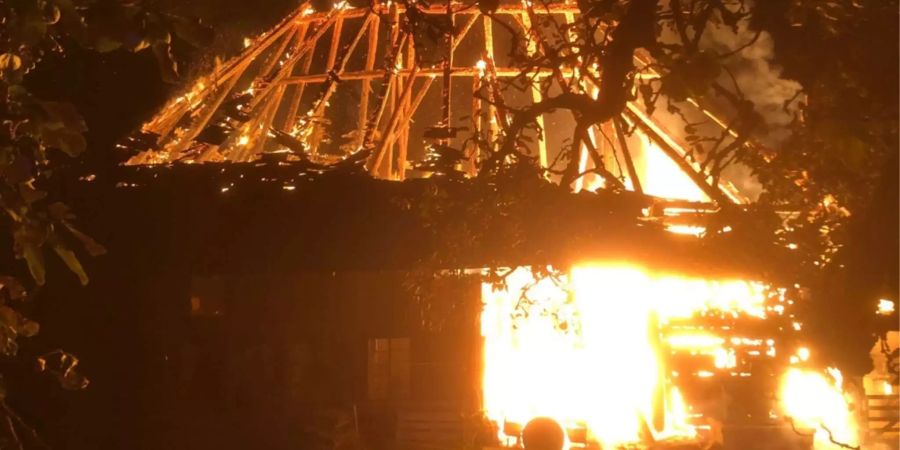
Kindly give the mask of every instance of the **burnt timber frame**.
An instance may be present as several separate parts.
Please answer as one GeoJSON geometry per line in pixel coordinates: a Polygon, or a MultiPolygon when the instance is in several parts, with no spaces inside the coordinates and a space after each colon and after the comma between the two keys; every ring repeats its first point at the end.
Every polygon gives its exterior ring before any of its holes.
{"type": "MultiPolygon", "coordinates": [[[[361,101],[357,131],[357,150],[368,149],[372,153],[367,164],[371,176],[395,180],[405,179],[410,129],[408,125],[435,78],[442,78],[442,126],[449,127],[450,78],[471,78],[472,96],[490,80],[524,78],[531,85],[531,99],[541,101],[540,79],[555,75],[570,88],[595,93],[597,88],[572,67],[555,72],[547,69],[532,70],[524,77],[520,68],[495,66],[492,18],[455,1],[419,7],[420,14],[466,17],[456,35],[448,38],[449,51],[435,68],[417,66],[412,37],[399,30],[398,21],[405,7],[397,3],[376,3],[370,8],[349,8],[341,2],[328,12],[315,12],[307,1],[274,28],[250,41],[244,52],[197,81],[188,93],[172,100],[142,131],[158,135],[157,147],[132,157],[128,164],[219,161],[244,162],[258,160],[276,128],[302,141],[312,156],[318,152],[324,130],[318,123],[340,83],[359,83],[361,101]],[[195,142],[226,99],[246,90],[253,95],[248,114],[251,118],[216,147],[195,142]],[[453,66],[454,55],[459,44],[478,21],[483,26],[483,67],[453,66]],[[384,65],[376,69],[380,22],[388,24],[390,43],[384,53],[384,65]],[[313,54],[320,45],[327,45],[326,73],[309,73],[313,54]],[[347,63],[358,51],[365,39],[364,70],[347,70],[347,63]],[[302,96],[314,86],[320,87],[312,107],[306,112],[299,111],[302,96]],[[258,73],[252,74],[253,63],[269,50],[270,54],[258,73]],[[373,95],[371,81],[381,79],[381,91],[373,95]],[[344,29],[355,33],[349,44],[345,42],[344,29]],[[279,126],[274,123],[281,110],[286,111],[279,126]],[[251,80],[249,88],[240,86],[248,76],[251,80]]],[[[630,103],[614,127],[599,125],[589,127],[581,145],[581,174],[587,171],[591,155],[596,169],[598,152],[620,153],[625,161],[634,191],[641,193],[641,183],[625,140],[624,124],[641,131],[683,170],[712,201],[720,205],[742,202],[725,184],[717,183],[689,154],[684,145],[663,131],[636,103],[630,103]]],[[[532,26],[543,14],[561,15],[570,24],[579,12],[576,4],[556,3],[538,8],[518,3],[500,5],[493,17],[506,17],[522,31],[529,55],[543,52],[541,37],[532,26]]],[[[487,126],[475,122],[476,131],[486,142],[493,142],[501,134],[503,117],[492,102],[475,101],[469,116],[476,122],[489,117],[487,126]],[[481,112],[487,103],[487,115],[481,112]]],[[[549,168],[544,115],[538,117],[537,160],[542,168],[549,168]]],[[[465,168],[471,176],[477,172],[477,153],[465,168]]],[[[713,120],[723,123],[704,107],[699,109],[713,120]]],[[[646,57],[638,54],[635,61],[646,63],[646,57]]],[[[576,187],[583,186],[583,175],[576,183],[576,187]]],[[[659,76],[651,73],[639,76],[659,76]]]]}

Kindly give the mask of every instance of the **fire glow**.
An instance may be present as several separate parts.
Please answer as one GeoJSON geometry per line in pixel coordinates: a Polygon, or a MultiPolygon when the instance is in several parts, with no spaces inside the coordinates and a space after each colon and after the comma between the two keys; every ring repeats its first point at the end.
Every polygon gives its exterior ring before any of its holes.
{"type": "Polygon", "coordinates": [[[585,428],[589,439],[600,443],[606,448],[648,440],[696,437],[696,428],[688,423],[689,407],[672,383],[670,373],[664,365],[663,352],[669,347],[697,347],[698,351],[714,353],[726,341],[705,336],[675,335],[667,342],[662,338],[661,327],[672,320],[691,318],[695,313],[721,310],[759,316],[765,315],[763,286],[743,281],[714,281],[652,273],[634,266],[613,264],[575,266],[570,275],[537,279],[526,269],[517,269],[506,278],[506,290],[495,290],[491,284],[483,285],[482,333],[485,339],[483,392],[486,415],[502,429],[505,423],[524,424],[538,416],[552,417],[567,428],[585,428]]]}

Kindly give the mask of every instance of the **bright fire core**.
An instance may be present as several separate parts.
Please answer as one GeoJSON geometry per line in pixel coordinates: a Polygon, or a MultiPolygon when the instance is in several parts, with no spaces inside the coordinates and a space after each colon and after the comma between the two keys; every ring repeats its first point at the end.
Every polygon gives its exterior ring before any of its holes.
{"type": "MultiPolygon", "coordinates": [[[[774,293],[761,284],[740,280],[710,280],[652,272],[632,265],[607,263],[576,266],[570,273],[536,278],[530,269],[520,268],[508,274],[504,290],[486,282],[482,287],[483,310],[481,320],[484,349],[483,406],[487,417],[498,426],[501,440],[515,439],[521,427],[535,417],[551,417],[584,440],[609,448],[664,439],[722,439],[708,420],[703,426],[672,381],[677,372],[668,366],[669,356],[682,351],[708,362],[691,370],[693,376],[702,379],[722,374],[733,377],[751,376],[740,367],[755,358],[790,360],[780,394],[781,414],[813,429],[825,425],[852,443],[855,433],[846,399],[839,384],[800,382],[795,380],[825,380],[819,373],[801,367],[810,357],[808,348],[785,349],[789,354],[776,353],[776,341],[736,335],[729,325],[712,330],[698,325],[710,317],[725,319],[742,317],[757,321],[775,317],[786,319],[784,304],[792,304],[780,290],[774,293]],[[813,407],[818,415],[811,415],[802,405],[817,404],[809,399],[829,399],[828,408],[813,407]]],[[[816,433],[816,448],[831,448],[820,433],[816,433]]]]}
{"type": "Polygon", "coordinates": [[[542,278],[536,281],[529,270],[519,269],[507,277],[507,290],[494,290],[490,283],[483,286],[482,332],[485,338],[484,406],[489,418],[501,425],[507,421],[522,425],[537,416],[551,417],[568,427],[585,427],[589,438],[603,444],[605,448],[646,439],[648,432],[654,440],[663,437],[694,437],[695,429],[687,424],[688,411],[680,394],[671,384],[661,356],[663,349],[660,326],[671,319],[690,318],[695,312],[716,309],[763,315],[764,294],[759,286],[741,281],[716,282],[672,276],[654,276],[639,268],[619,265],[592,265],[575,268],[565,279],[542,278]]]}

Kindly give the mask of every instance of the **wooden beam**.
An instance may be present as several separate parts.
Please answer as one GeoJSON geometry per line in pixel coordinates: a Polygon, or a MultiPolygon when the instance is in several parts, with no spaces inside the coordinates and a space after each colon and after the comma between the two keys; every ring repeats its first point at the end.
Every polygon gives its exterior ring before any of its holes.
{"type": "Polygon", "coordinates": [[[471,120],[476,138],[476,142],[470,142],[470,148],[466,153],[468,159],[467,172],[470,177],[477,175],[477,160],[479,156],[479,141],[485,138],[482,134],[482,102],[478,94],[481,88],[481,76],[473,77],[472,92],[471,120]]]}
{"type": "MultiPolygon", "coordinates": [[[[370,168],[371,175],[377,175],[379,167],[393,144],[395,139],[395,130],[397,129],[398,123],[402,115],[402,108],[395,108],[385,128],[382,139],[374,156],[374,161],[370,168]]],[[[415,80],[415,76],[409,76],[402,91],[399,95],[400,99],[405,99],[410,97],[415,80]]],[[[390,159],[387,164],[390,165],[390,159]]]]}
{"type": "MultiPolygon", "coordinates": [[[[360,107],[357,130],[358,130],[357,145],[359,147],[363,146],[365,137],[364,136],[367,125],[368,115],[369,98],[371,91],[371,81],[372,78],[356,78],[362,80],[360,107]]],[[[380,20],[375,20],[370,23],[368,31],[368,44],[365,68],[365,72],[369,73],[373,72],[375,62],[377,53],[377,48],[379,24],[380,20]]]]}
{"type": "MultiPolygon", "coordinates": [[[[292,132],[305,88],[306,82],[296,83],[282,127],[282,131],[288,133],[292,132]]],[[[302,76],[308,74],[310,69],[312,60],[315,53],[315,43],[312,49],[306,56],[301,67],[302,76]]],[[[308,23],[302,25],[302,34],[298,33],[301,42],[304,39],[308,30],[308,23]]]]}
{"type": "MultiPolygon", "coordinates": [[[[343,17],[339,17],[332,28],[332,33],[326,63],[329,75],[333,74],[338,69],[336,65],[344,21],[343,17]]],[[[312,113],[312,117],[318,118],[322,116],[330,98],[336,87],[337,82],[332,75],[330,76],[319,99],[315,105],[312,113]]],[[[315,127],[308,143],[308,149],[311,154],[317,153],[324,133],[323,126],[315,127]]]]}
{"type": "Polygon", "coordinates": [[[282,42],[266,63],[263,69],[258,72],[257,78],[267,79],[278,62],[278,61],[284,54],[287,47],[300,33],[305,31],[301,25],[297,25],[291,32],[286,34],[282,42]]]}
{"type": "MultiPolygon", "coordinates": [[[[415,98],[411,103],[410,108],[405,112],[399,123],[400,129],[399,133],[408,133],[411,120],[412,117],[418,109],[433,83],[436,77],[426,77],[424,85],[420,89],[415,98]]],[[[395,134],[396,137],[399,134],[395,134]]]]}
{"type": "MultiPolygon", "coordinates": [[[[396,179],[401,181],[405,179],[406,165],[408,156],[409,136],[409,126],[401,126],[399,138],[397,161],[397,175],[396,179]]],[[[407,47],[406,63],[405,67],[417,67],[416,58],[414,37],[410,36],[407,47]]],[[[410,97],[407,95],[402,103],[402,113],[406,119],[406,124],[411,120],[412,114],[412,103],[410,97]]],[[[430,86],[430,82],[425,83],[430,86]]]]}
{"type": "MultiPolygon", "coordinates": [[[[447,49],[447,53],[444,57],[442,65],[443,69],[442,87],[441,120],[442,125],[447,128],[448,134],[451,127],[451,116],[452,74],[454,50],[455,50],[453,33],[446,33],[444,38],[447,49]]],[[[445,18],[449,22],[451,31],[454,25],[454,17],[452,6],[452,0],[446,0],[445,18]]],[[[439,141],[445,145],[449,144],[450,141],[449,137],[439,141]]]]}
{"type": "Polygon", "coordinates": [[[267,98],[273,91],[274,87],[290,74],[290,69],[305,55],[315,48],[317,42],[324,34],[338,19],[342,17],[344,10],[334,9],[329,14],[329,19],[318,27],[311,37],[304,42],[300,47],[279,70],[269,84],[262,88],[262,92],[255,96],[251,102],[251,108],[255,110],[257,106],[267,98]]]}
{"type": "MultiPolygon", "coordinates": [[[[534,31],[532,22],[528,12],[521,13],[521,19],[520,23],[527,38],[526,52],[530,57],[538,53],[538,34],[534,31]]],[[[538,126],[538,151],[540,167],[546,169],[548,166],[548,160],[544,114],[536,116],[536,122],[538,126]]],[[[528,84],[530,85],[531,95],[533,103],[537,103],[541,102],[543,97],[540,84],[535,82],[533,78],[527,78],[528,84]]]]}
{"type": "MultiPolygon", "coordinates": [[[[384,70],[363,70],[365,71],[345,72],[341,77],[342,80],[369,80],[382,78],[384,70]]],[[[280,82],[286,84],[308,83],[325,82],[328,78],[328,74],[313,74],[309,75],[288,77],[280,82]]],[[[474,67],[462,67],[458,66],[450,69],[450,77],[472,77],[480,75],[478,69],[474,67]]],[[[495,69],[497,78],[512,78],[522,76],[522,70],[518,68],[503,67],[495,69]]],[[[443,68],[422,68],[417,75],[421,77],[435,75],[443,76],[445,72],[443,68]]],[[[529,73],[529,76],[541,78],[555,75],[554,69],[539,69],[529,73]]],[[[405,68],[397,71],[398,75],[409,76],[409,69],[405,68]]],[[[561,69],[562,75],[572,75],[572,69],[561,69]]]]}
{"type": "Polygon", "coordinates": [[[252,160],[254,156],[260,153],[264,150],[264,146],[268,139],[268,134],[283,98],[287,86],[281,85],[276,91],[257,132],[258,134],[252,146],[248,146],[248,151],[246,156],[246,160],[252,160]]]}
{"type": "Polygon", "coordinates": [[[161,136],[160,141],[166,138],[180,121],[183,116],[193,108],[193,104],[201,104],[210,93],[214,92],[224,83],[232,79],[238,70],[242,72],[247,69],[247,63],[253,62],[256,58],[281,36],[290,31],[297,25],[299,19],[304,15],[309,2],[304,2],[300,7],[270,30],[259,36],[254,43],[239,55],[231,59],[211,75],[200,80],[205,86],[196,93],[197,101],[184,102],[177,99],[173,101],[177,107],[173,108],[171,103],[165,107],[159,116],[144,126],[145,130],[155,132],[161,136]]]}
{"type": "MultiPolygon", "coordinates": [[[[534,13],[538,15],[559,14],[580,14],[580,9],[576,3],[550,3],[534,9],[534,13]]],[[[447,2],[436,2],[425,7],[420,5],[416,7],[420,13],[431,15],[443,15],[447,13],[447,2]]],[[[479,9],[472,7],[471,3],[459,2],[452,2],[451,11],[457,16],[480,14],[479,9]]],[[[520,14],[527,9],[519,3],[502,4],[494,11],[493,15],[511,15],[520,14]]],[[[302,18],[301,21],[316,22],[327,20],[327,13],[322,12],[310,14],[302,18]]],[[[348,9],[345,18],[354,18],[361,17],[367,12],[365,8],[348,9]]],[[[390,13],[389,6],[379,3],[371,8],[376,14],[383,15],[390,13]]],[[[406,8],[402,5],[398,5],[399,12],[402,14],[406,12],[406,8]]]]}
{"type": "Polygon", "coordinates": [[[363,143],[363,148],[371,148],[374,141],[375,133],[387,106],[388,97],[397,75],[397,71],[392,69],[396,67],[396,62],[398,55],[398,49],[404,45],[406,41],[408,32],[401,33],[400,42],[395,42],[387,56],[386,65],[387,70],[383,72],[382,84],[381,91],[378,98],[378,107],[368,122],[366,128],[363,143]]]}
{"type": "Polygon", "coordinates": [[[708,176],[704,174],[690,162],[684,158],[686,153],[682,147],[655,124],[634,104],[628,103],[623,116],[638,126],[640,130],[658,145],[663,152],[673,160],[686,175],[690,177],[702,191],[721,207],[730,204],[739,203],[739,199],[734,199],[728,196],[727,192],[709,182],[708,176]]]}
{"type": "MultiPolygon", "coordinates": [[[[395,126],[391,124],[391,120],[399,113],[398,106],[398,94],[402,94],[399,89],[394,89],[390,91],[389,100],[389,109],[391,118],[382,133],[382,141],[380,147],[382,153],[377,156],[382,157],[386,160],[386,164],[375,163],[376,172],[379,168],[382,168],[382,173],[372,175],[386,179],[391,179],[393,174],[393,160],[394,140],[392,135],[395,130],[395,126]]],[[[400,14],[397,6],[397,2],[391,2],[391,27],[390,42],[397,42],[400,31],[400,14]]],[[[412,37],[411,33],[407,35],[407,43],[402,45],[397,50],[395,68],[402,68],[403,64],[403,53],[406,46],[412,37]]],[[[404,77],[399,74],[396,81],[399,85],[405,86],[404,77]]],[[[402,96],[407,96],[406,88],[403,89],[402,96]]],[[[409,78],[413,82],[413,74],[409,78]]],[[[408,85],[411,89],[412,84],[408,85]]]]}
{"type": "MultiPolygon", "coordinates": [[[[492,22],[492,17],[488,16],[483,16],[483,23],[484,45],[485,51],[484,55],[485,65],[492,68],[492,76],[498,76],[496,68],[494,65],[495,58],[494,51],[494,40],[492,22]]],[[[497,111],[493,102],[489,102],[487,109],[488,125],[488,133],[487,140],[493,144],[499,134],[497,118],[497,111]]],[[[479,72],[479,76],[485,76],[479,72]]],[[[492,90],[491,85],[487,89],[492,90]]]]}
{"type": "Polygon", "coordinates": [[[232,91],[240,76],[240,72],[236,72],[228,82],[223,87],[211,104],[207,105],[205,110],[198,119],[194,120],[187,130],[180,136],[179,142],[172,154],[176,155],[187,149],[194,140],[203,130],[218,110],[219,107],[232,91]]]}

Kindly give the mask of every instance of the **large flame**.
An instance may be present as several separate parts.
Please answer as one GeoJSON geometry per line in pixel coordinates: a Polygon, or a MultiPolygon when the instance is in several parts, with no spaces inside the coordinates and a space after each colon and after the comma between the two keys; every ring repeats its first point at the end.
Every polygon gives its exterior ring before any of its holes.
{"type": "Polygon", "coordinates": [[[523,424],[538,416],[552,417],[567,427],[587,427],[588,435],[608,448],[649,439],[695,436],[695,429],[688,422],[688,407],[678,390],[673,387],[662,356],[662,346],[684,346],[714,354],[726,343],[724,339],[706,336],[673,336],[669,342],[662,338],[661,325],[710,310],[765,316],[763,289],[757,285],[742,281],[713,282],[700,279],[651,273],[639,267],[616,264],[592,264],[575,267],[569,275],[536,279],[529,270],[519,268],[507,276],[506,289],[496,290],[490,283],[483,286],[482,333],[485,339],[483,392],[486,415],[502,428],[505,422],[523,424]]]}
{"type": "Polygon", "coordinates": [[[828,376],[820,372],[795,368],[791,368],[783,377],[781,391],[781,401],[784,412],[793,422],[794,426],[799,429],[814,430],[815,449],[820,450],[842,448],[831,441],[853,446],[857,445],[859,440],[857,426],[846,395],[842,389],[842,374],[837,369],[829,369],[828,376]]]}
{"type": "Polygon", "coordinates": [[[709,201],[709,198],[687,174],[667,155],[655,144],[641,135],[641,141],[643,145],[644,165],[644,172],[641,179],[644,185],[643,189],[647,194],[660,197],[694,201],[700,202],[709,201]]]}

